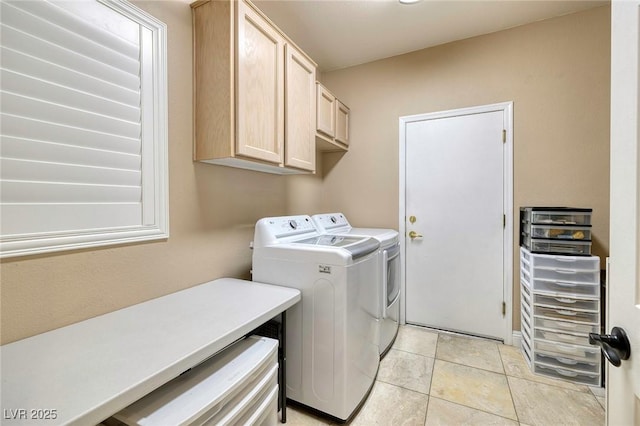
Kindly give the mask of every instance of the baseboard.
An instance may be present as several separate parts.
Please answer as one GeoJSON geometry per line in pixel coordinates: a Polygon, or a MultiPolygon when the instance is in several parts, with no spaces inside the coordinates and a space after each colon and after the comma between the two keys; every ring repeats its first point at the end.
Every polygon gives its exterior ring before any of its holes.
{"type": "Polygon", "coordinates": [[[512,346],[519,348],[521,347],[522,343],[522,335],[521,331],[518,331],[514,330],[512,336],[512,346]]]}

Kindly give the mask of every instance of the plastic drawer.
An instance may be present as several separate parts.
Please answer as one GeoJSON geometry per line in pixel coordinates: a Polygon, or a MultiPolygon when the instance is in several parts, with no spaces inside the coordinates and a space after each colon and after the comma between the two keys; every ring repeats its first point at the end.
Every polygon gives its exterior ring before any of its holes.
{"type": "Polygon", "coordinates": [[[528,343],[524,340],[522,340],[521,348],[526,362],[531,367],[532,362],[532,358],[531,354],[532,352],[528,343]]]}
{"type": "Polygon", "coordinates": [[[569,357],[578,361],[593,363],[599,360],[601,355],[599,347],[588,347],[541,340],[534,340],[534,348],[537,354],[539,351],[543,352],[558,355],[565,357],[569,357]]]}
{"type": "Polygon", "coordinates": [[[521,308],[522,314],[530,318],[531,318],[532,314],[531,307],[525,304],[521,304],[521,308]]]}
{"type": "Polygon", "coordinates": [[[588,340],[588,336],[584,335],[579,335],[562,333],[554,331],[537,328],[535,330],[535,339],[542,339],[550,341],[579,345],[589,345],[588,340]]]}
{"type": "Polygon", "coordinates": [[[208,419],[204,424],[225,426],[229,426],[239,424],[246,424],[241,420],[255,411],[267,397],[270,391],[274,388],[277,390],[277,378],[278,366],[274,364],[269,371],[268,375],[263,377],[256,383],[251,383],[247,388],[247,393],[239,395],[223,407],[221,411],[208,419]]]}
{"type": "Polygon", "coordinates": [[[278,399],[278,387],[276,386],[262,403],[248,419],[242,419],[241,424],[264,426],[276,426],[278,423],[278,409],[277,405],[278,399]]]}
{"type": "Polygon", "coordinates": [[[223,417],[217,416],[210,419],[203,423],[203,425],[210,426],[256,425],[261,423],[257,420],[265,415],[265,411],[269,409],[271,400],[275,395],[276,406],[272,413],[277,417],[277,395],[278,385],[275,381],[262,388],[257,388],[253,390],[249,397],[245,399],[246,404],[238,404],[228,413],[223,417]]]}
{"type": "Polygon", "coordinates": [[[600,276],[600,270],[584,270],[564,268],[541,268],[535,267],[533,275],[535,279],[554,280],[552,281],[569,282],[591,284],[599,284],[600,276]]]}
{"type": "Polygon", "coordinates": [[[600,301],[595,299],[581,299],[569,297],[562,295],[553,296],[541,294],[534,294],[534,304],[556,307],[574,309],[595,312],[599,312],[600,301]]]}
{"type": "Polygon", "coordinates": [[[600,333],[600,329],[599,325],[595,324],[575,323],[577,322],[561,321],[538,317],[534,317],[535,328],[539,327],[572,333],[579,333],[583,334],[594,333],[600,333]]]}
{"type": "Polygon", "coordinates": [[[540,254],[531,254],[532,259],[531,263],[535,268],[564,269],[577,270],[596,271],[600,271],[600,258],[596,256],[584,257],[586,256],[572,256],[560,255],[560,256],[540,254]]]}
{"type": "Polygon", "coordinates": [[[590,373],[568,369],[543,365],[538,363],[534,363],[534,372],[555,378],[567,380],[588,385],[597,386],[600,384],[600,375],[596,373],[590,373]]]}
{"type": "Polygon", "coordinates": [[[531,327],[531,318],[524,315],[521,315],[521,328],[527,328],[528,335],[530,336],[532,334],[530,333],[531,327]]]}
{"type": "Polygon", "coordinates": [[[558,225],[531,225],[530,230],[530,234],[531,238],[550,239],[578,240],[591,241],[591,228],[589,227],[566,226],[558,225]]]}
{"type": "Polygon", "coordinates": [[[528,324],[530,324],[531,320],[530,321],[532,311],[530,306],[526,304],[525,303],[523,299],[521,299],[521,317],[522,315],[526,319],[528,324]]]}
{"type": "Polygon", "coordinates": [[[527,271],[530,275],[531,270],[532,270],[530,262],[522,258],[520,260],[520,266],[521,270],[527,271]]]}
{"type": "Polygon", "coordinates": [[[532,302],[530,297],[527,293],[526,291],[522,291],[521,296],[521,303],[526,304],[529,309],[531,309],[532,305],[532,302]]]}
{"type": "Polygon", "coordinates": [[[600,371],[600,362],[588,362],[580,361],[556,355],[548,354],[538,352],[535,355],[535,362],[555,367],[565,368],[598,374],[600,371]]]}
{"type": "Polygon", "coordinates": [[[532,340],[531,335],[531,329],[528,323],[526,318],[522,318],[523,320],[521,325],[521,329],[523,336],[523,337],[529,344],[532,340]]]}
{"type": "Polygon", "coordinates": [[[530,284],[531,282],[531,274],[529,270],[522,267],[522,264],[520,270],[521,274],[521,280],[524,280],[526,283],[528,287],[530,287],[531,286],[527,284],[530,284]]]}
{"type": "Polygon", "coordinates": [[[598,324],[600,316],[598,313],[573,310],[561,308],[551,308],[538,306],[534,305],[534,316],[541,316],[552,319],[561,320],[569,320],[577,322],[598,324]]]}
{"type": "Polygon", "coordinates": [[[588,209],[584,211],[565,209],[552,210],[554,209],[542,210],[525,209],[524,217],[526,221],[537,224],[575,225],[591,225],[591,220],[592,212],[588,209]]]}
{"type": "Polygon", "coordinates": [[[156,425],[201,423],[211,419],[216,419],[217,423],[224,424],[223,420],[232,413],[255,402],[258,396],[277,383],[277,358],[278,340],[253,336],[235,343],[219,353],[150,393],[113,416],[127,425],[156,425]]]}
{"type": "Polygon", "coordinates": [[[553,253],[560,254],[591,255],[591,242],[584,241],[568,240],[567,241],[563,240],[537,239],[531,238],[527,245],[532,252],[553,253]]]}
{"type": "Polygon", "coordinates": [[[533,291],[550,292],[555,294],[560,293],[570,294],[578,296],[600,297],[600,285],[593,283],[575,282],[562,280],[544,279],[533,279],[533,291]]]}
{"type": "Polygon", "coordinates": [[[523,343],[522,348],[523,357],[530,368],[531,368],[532,364],[531,354],[525,349],[525,345],[523,343]]]}

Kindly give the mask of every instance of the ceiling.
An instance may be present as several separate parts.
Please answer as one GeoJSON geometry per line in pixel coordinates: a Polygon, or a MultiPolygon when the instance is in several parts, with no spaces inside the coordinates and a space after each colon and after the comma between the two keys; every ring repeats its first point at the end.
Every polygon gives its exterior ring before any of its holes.
{"type": "Polygon", "coordinates": [[[403,5],[396,0],[252,0],[256,5],[298,45],[317,62],[321,72],[343,68],[475,36],[494,32],[524,24],[605,5],[610,2],[599,0],[439,0],[423,0],[415,4],[403,5]]]}

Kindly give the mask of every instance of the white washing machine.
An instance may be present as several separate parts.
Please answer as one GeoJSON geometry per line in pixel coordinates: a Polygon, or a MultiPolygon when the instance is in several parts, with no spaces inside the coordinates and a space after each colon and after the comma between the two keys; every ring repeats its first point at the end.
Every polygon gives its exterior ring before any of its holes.
{"type": "Polygon", "coordinates": [[[253,280],[261,282],[301,289],[302,300],[287,312],[286,347],[287,370],[286,374],[287,398],[332,416],[342,421],[348,420],[364,400],[374,383],[379,363],[379,353],[377,343],[377,322],[373,313],[377,309],[376,291],[379,243],[376,239],[366,237],[336,236],[319,233],[309,216],[263,218],[256,223],[253,245],[253,280]]]}
{"type": "Polygon", "coordinates": [[[377,300],[378,307],[376,316],[379,324],[379,353],[382,358],[391,347],[397,334],[400,314],[400,249],[398,232],[392,229],[374,228],[353,228],[342,213],[329,213],[311,216],[317,229],[323,233],[330,234],[356,236],[367,236],[375,238],[380,242],[379,259],[379,277],[378,284],[379,288],[377,300]]]}

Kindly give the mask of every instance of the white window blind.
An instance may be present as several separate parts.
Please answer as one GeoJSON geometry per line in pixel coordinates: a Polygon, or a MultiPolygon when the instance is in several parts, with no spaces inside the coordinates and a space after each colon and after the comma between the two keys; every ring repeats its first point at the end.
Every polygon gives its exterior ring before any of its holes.
{"type": "Polygon", "coordinates": [[[1,1],[0,8],[0,256],[4,257],[168,237],[168,200],[166,76],[166,28],[164,24],[125,1],[1,1]]]}

